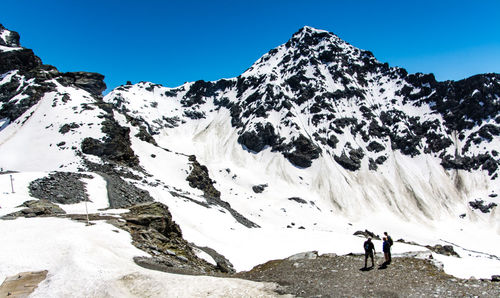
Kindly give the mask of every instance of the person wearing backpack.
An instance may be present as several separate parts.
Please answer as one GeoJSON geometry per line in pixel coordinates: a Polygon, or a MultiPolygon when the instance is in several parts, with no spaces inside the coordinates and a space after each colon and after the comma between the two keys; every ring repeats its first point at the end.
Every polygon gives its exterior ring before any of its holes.
{"type": "Polygon", "coordinates": [[[387,251],[388,257],[388,261],[387,259],[388,264],[391,263],[392,259],[391,254],[391,248],[393,244],[393,241],[390,235],[389,236],[387,232],[384,232],[385,238],[387,239],[388,249],[387,247],[388,253],[387,251]]]}
{"type": "Polygon", "coordinates": [[[364,242],[363,246],[365,251],[365,262],[364,269],[368,268],[367,267],[367,262],[369,256],[371,259],[372,264],[371,268],[373,268],[375,265],[374,258],[375,248],[371,240],[371,238],[369,238],[364,242]]]}

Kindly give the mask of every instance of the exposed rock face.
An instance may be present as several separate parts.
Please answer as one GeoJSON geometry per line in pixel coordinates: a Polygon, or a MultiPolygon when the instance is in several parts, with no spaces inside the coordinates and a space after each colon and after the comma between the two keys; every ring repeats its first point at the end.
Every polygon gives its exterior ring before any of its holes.
{"type": "Polygon", "coordinates": [[[13,70],[28,71],[40,66],[42,65],[40,58],[34,55],[33,51],[29,49],[19,49],[21,50],[10,51],[4,52],[0,51],[0,73],[4,73],[13,70]]]}
{"type": "Polygon", "coordinates": [[[203,247],[197,246],[191,243],[192,246],[197,248],[211,256],[216,263],[219,270],[224,273],[234,273],[236,272],[234,268],[232,263],[225,257],[213,249],[208,247],[203,247]]]}
{"type": "Polygon", "coordinates": [[[173,220],[167,206],[157,202],[153,203],[140,204],[130,208],[130,212],[122,215],[126,222],[114,221],[114,224],[127,231],[132,235],[133,244],[137,247],[151,254],[154,258],[139,258],[134,261],[140,265],[149,268],[167,270],[169,268],[173,270],[186,270],[186,273],[206,273],[220,271],[214,266],[196,256],[191,247],[182,237],[182,233],[179,227],[173,220]]]}
{"type": "Polygon", "coordinates": [[[293,164],[299,167],[307,168],[307,167],[311,166],[312,160],[317,159],[321,153],[321,149],[316,145],[312,141],[301,134],[299,137],[291,142],[291,147],[295,149],[293,151],[284,153],[284,156],[293,164]]]}
{"type": "Polygon", "coordinates": [[[18,33],[14,31],[8,30],[1,24],[0,25],[0,44],[1,46],[14,47],[20,47],[20,37],[18,33]]]}
{"type": "Polygon", "coordinates": [[[82,153],[98,156],[112,161],[123,162],[130,165],[135,165],[138,163],[137,158],[130,147],[130,141],[128,133],[129,129],[119,126],[118,125],[117,133],[109,137],[102,141],[92,138],[85,138],[82,142],[81,147],[82,153]]]}
{"type": "Polygon", "coordinates": [[[268,122],[264,127],[260,122],[256,126],[256,131],[246,131],[238,137],[238,142],[240,143],[250,150],[255,152],[259,152],[263,150],[267,145],[272,147],[276,145],[278,141],[278,138],[274,131],[273,126],[268,122]]]}
{"type": "Polygon", "coordinates": [[[176,240],[176,238],[182,237],[182,233],[178,225],[173,221],[170,213],[168,207],[158,202],[141,204],[130,207],[130,212],[123,215],[125,220],[132,225],[142,227],[145,229],[152,229],[164,236],[170,239],[176,240]]]}
{"type": "Polygon", "coordinates": [[[189,160],[192,166],[192,170],[186,179],[189,183],[191,187],[199,189],[203,191],[205,197],[210,198],[220,198],[220,192],[214,186],[215,181],[214,181],[209,177],[209,173],[207,167],[203,165],[200,165],[195,156],[190,156],[189,160]]]}
{"type": "Polygon", "coordinates": [[[68,72],[62,74],[62,76],[58,81],[63,82],[69,85],[74,85],[87,91],[95,96],[101,96],[103,91],[107,88],[104,82],[104,76],[98,73],[82,72],[68,72]]]}

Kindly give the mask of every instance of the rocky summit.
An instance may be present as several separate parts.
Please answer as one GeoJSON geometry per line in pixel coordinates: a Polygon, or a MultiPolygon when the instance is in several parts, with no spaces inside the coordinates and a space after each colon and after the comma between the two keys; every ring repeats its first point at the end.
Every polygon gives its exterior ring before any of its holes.
{"type": "MultiPolygon", "coordinates": [[[[378,61],[371,52],[354,47],[334,34],[306,26],[295,33],[289,41],[269,51],[238,77],[209,82],[198,81],[171,88],[148,82],[119,86],[105,95],[104,75],[87,72],[60,72],[55,66],[47,65],[29,49],[22,47],[19,34],[0,26],[0,180],[9,187],[0,199],[0,224],[43,227],[63,222],[53,236],[79,229],[75,222],[89,228],[79,236],[72,232],[65,236],[79,247],[87,243],[108,243],[105,251],[116,249],[128,259],[115,263],[145,271],[110,274],[109,284],[127,284],[132,294],[134,285],[152,283],[160,275],[148,275],[149,269],[197,275],[234,276],[252,280],[279,283],[276,293],[311,296],[399,296],[440,295],[494,295],[499,289],[490,277],[500,275],[499,218],[500,74],[480,74],[458,81],[437,81],[432,74],[408,74],[406,70],[378,61]],[[359,272],[364,237],[372,237],[379,252],[382,232],[388,230],[395,240],[396,261],[384,271],[359,272]],[[343,256],[325,255],[306,260],[284,259],[292,254],[314,250],[343,256]],[[416,251],[436,260],[432,263],[409,257],[416,251]],[[359,279],[380,286],[362,287],[352,282],[359,279]],[[400,276],[411,286],[401,288],[400,276]],[[432,267],[439,263],[445,273],[432,267]]],[[[28,270],[47,270],[50,281],[39,284],[40,290],[62,281],[60,267],[27,268],[12,261],[0,275],[10,276],[28,270]]],[[[90,269],[69,258],[68,268],[90,269]]],[[[9,234],[14,244],[19,235],[9,234]]],[[[112,262],[110,257],[100,262],[112,262]]]]}

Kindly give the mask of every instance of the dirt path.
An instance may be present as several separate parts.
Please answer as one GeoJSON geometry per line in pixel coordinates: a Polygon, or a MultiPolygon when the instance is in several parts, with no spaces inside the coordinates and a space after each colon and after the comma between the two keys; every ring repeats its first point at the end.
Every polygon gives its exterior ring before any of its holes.
{"type": "MultiPolygon", "coordinates": [[[[500,297],[500,283],[481,280],[463,280],[447,275],[434,266],[427,260],[404,257],[395,257],[390,265],[384,269],[377,266],[370,270],[361,270],[364,265],[364,256],[320,256],[313,259],[302,258],[271,261],[255,268],[248,272],[237,273],[235,277],[258,281],[275,282],[282,286],[282,294],[291,294],[301,297],[475,297],[500,297]]],[[[380,265],[383,259],[377,257],[380,265]]]]}
{"type": "Polygon", "coordinates": [[[48,272],[46,271],[30,272],[23,272],[6,278],[4,282],[0,286],[0,297],[11,297],[13,298],[28,297],[46,277],[48,272]]]}

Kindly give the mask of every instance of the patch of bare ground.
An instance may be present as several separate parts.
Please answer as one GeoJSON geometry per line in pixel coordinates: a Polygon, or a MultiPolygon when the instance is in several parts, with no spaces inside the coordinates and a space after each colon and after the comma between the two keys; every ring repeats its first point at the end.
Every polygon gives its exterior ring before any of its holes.
{"type": "Polygon", "coordinates": [[[271,261],[255,267],[251,271],[236,273],[235,277],[256,281],[275,282],[281,286],[281,294],[290,294],[300,297],[500,297],[500,283],[487,280],[467,279],[459,279],[446,274],[435,266],[428,260],[406,257],[393,257],[392,263],[385,267],[381,266],[383,259],[377,258],[378,265],[368,269],[364,269],[364,256],[356,255],[337,256],[333,255],[325,255],[319,256],[310,253],[297,257],[291,257],[287,259],[271,261]]]}
{"type": "Polygon", "coordinates": [[[38,287],[39,283],[46,279],[48,271],[44,270],[45,271],[29,272],[22,272],[15,275],[7,277],[4,281],[0,286],[0,297],[14,297],[18,298],[23,297],[27,297],[38,287]]]}

